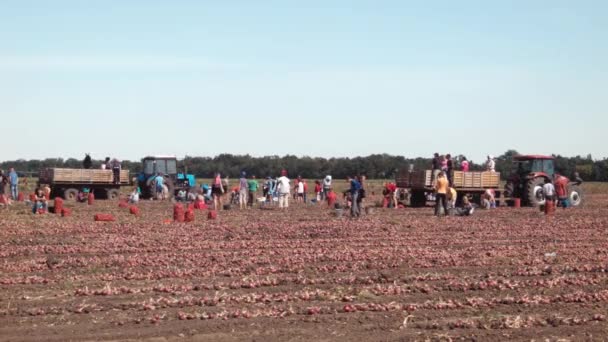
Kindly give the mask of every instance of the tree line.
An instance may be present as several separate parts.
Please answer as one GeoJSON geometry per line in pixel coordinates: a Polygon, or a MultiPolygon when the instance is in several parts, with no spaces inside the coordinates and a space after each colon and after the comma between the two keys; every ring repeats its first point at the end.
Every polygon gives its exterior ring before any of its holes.
{"type": "MultiPolygon", "coordinates": [[[[253,157],[249,155],[220,154],[214,157],[197,157],[187,156],[178,162],[179,170],[185,170],[200,178],[211,178],[216,171],[233,178],[239,177],[241,171],[245,171],[250,175],[254,175],[258,177],[277,176],[282,169],[286,169],[291,177],[300,176],[310,179],[321,179],[329,174],[336,178],[344,178],[350,175],[365,175],[371,179],[393,179],[398,169],[407,169],[411,167],[416,170],[429,168],[431,164],[431,158],[409,158],[386,154],[374,154],[363,157],[343,158],[298,157],[293,155],[253,157]]],[[[569,157],[556,155],[556,171],[570,177],[576,170],[584,181],[608,181],[608,157],[601,160],[594,160],[590,155],[583,157],[579,156],[569,157]]],[[[50,167],[81,168],[83,160],[72,158],[67,159],[57,158],[49,158],[42,160],[23,160],[7,161],[0,163],[0,168],[4,170],[13,167],[20,172],[35,175],[40,169],[50,167]]],[[[496,158],[496,171],[501,173],[502,178],[506,178],[511,170],[511,156],[518,154],[516,150],[509,150],[496,158]]],[[[135,173],[141,171],[141,162],[125,160],[121,162],[123,168],[135,173]]],[[[483,170],[485,161],[471,161],[471,170],[483,170]]],[[[99,168],[103,160],[93,160],[93,168],[99,168]]],[[[455,156],[456,164],[463,156],[455,156]]]]}

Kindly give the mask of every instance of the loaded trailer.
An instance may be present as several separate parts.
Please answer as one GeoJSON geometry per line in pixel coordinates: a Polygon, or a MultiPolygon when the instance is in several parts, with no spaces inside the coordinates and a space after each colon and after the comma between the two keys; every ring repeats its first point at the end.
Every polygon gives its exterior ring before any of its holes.
{"type": "MultiPolygon", "coordinates": [[[[497,203],[505,200],[501,186],[500,173],[488,171],[478,172],[473,171],[469,172],[457,171],[453,171],[453,188],[457,191],[458,197],[457,202],[459,203],[463,195],[473,196],[473,202],[479,202],[482,194],[488,190],[494,190],[497,203]]],[[[421,170],[417,171],[411,170],[401,170],[397,173],[396,180],[397,187],[408,190],[409,194],[410,206],[415,207],[421,207],[426,205],[428,195],[434,193],[432,174],[432,170],[421,170]]]]}
{"type": "Polygon", "coordinates": [[[77,199],[79,192],[93,192],[96,198],[114,199],[118,199],[120,192],[120,187],[130,185],[131,182],[128,170],[121,170],[118,182],[114,181],[113,170],[91,169],[48,168],[40,170],[39,175],[38,185],[48,185],[51,190],[51,197],[53,198],[58,196],[70,201],[74,201],[77,199]]]}

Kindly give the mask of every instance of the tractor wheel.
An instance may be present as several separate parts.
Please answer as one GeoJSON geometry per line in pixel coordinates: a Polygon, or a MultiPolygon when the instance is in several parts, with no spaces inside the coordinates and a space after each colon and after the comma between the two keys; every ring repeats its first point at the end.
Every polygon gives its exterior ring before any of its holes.
{"type": "Polygon", "coordinates": [[[69,188],[63,191],[63,198],[68,201],[75,201],[77,200],[79,191],[77,189],[73,188],[69,188]]]}
{"type": "Polygon", "coordinates": [[[583,195],[582,191],[580,187],[576,185],[569,185],[568,188],[569,199],[570,205],[574,207],[581,206],[582,206],[583,202],[583,195]]]}
{"type": "Polygon", "coordinates": [[[410,201],[410,206],[413,207],[424,207],[426,204],[426,196],[424,191],[416,190],[415,190],[411,192],[410,201]]]}
{"type": "Polygon", "coordinates": [[[111,200],[115,200],[119,199],[120,193],[121,192],[117,189],[106,189],[106,199],[111,200]]]}
{"type": "Polygon", "coordinates": [[[541,177],[537,177],[527,182],[527,196],[528,204],[532,206],[539,206],[545,204],[545,198],[543,192],[543,186],[545,182],[545,179],[541,177]]]}

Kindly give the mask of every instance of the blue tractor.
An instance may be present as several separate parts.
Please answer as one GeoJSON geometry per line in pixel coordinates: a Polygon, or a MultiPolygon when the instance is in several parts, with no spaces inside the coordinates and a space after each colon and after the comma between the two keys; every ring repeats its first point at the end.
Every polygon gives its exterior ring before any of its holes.
{"type": "Polygon", "coordinates": [[[156,192],[155,179],[158,174],[162,175],[164,179],[164,184],[167,186],[169,198],[173,198],[179,190],[184,190],[189,191],[196,187],[196,181],[194,175],[183,172],[178,172],[177,165],[177,159],[173,156],[148,156],[142,159],[142,171],[137,176],[138,185],[141,191],[142,198],[155,198],[157,194],[156,192]]]}

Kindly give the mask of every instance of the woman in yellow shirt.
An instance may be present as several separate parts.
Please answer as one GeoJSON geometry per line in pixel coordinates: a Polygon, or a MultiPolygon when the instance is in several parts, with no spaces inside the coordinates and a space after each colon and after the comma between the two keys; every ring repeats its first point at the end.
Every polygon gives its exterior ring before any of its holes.
{"type": "Polygon", "coordinates": [[[438,216],[440,215],[440,208],[443,207],[444,215],[448,215],[447,200],[447,194],[449,186],[449,183],[444,172],[440,172],[437,179],[435,186],[436,196],[435,215],[438,216]]]}

